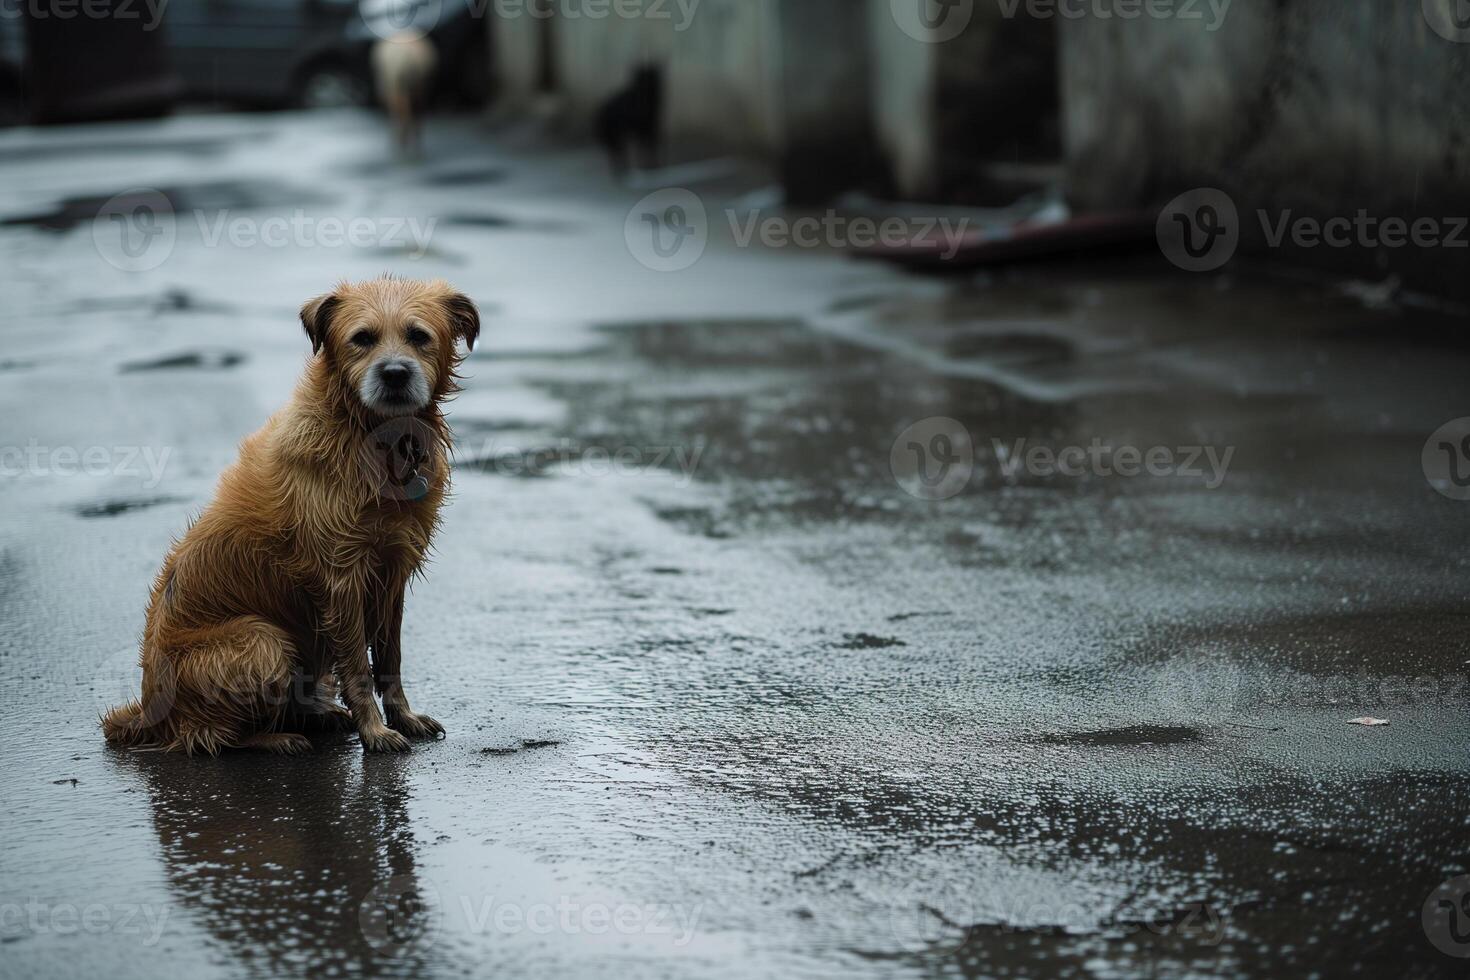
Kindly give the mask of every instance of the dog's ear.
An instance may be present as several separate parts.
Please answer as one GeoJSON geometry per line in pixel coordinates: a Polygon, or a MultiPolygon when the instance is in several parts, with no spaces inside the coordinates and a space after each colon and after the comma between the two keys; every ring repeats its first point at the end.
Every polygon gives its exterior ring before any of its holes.
{"type": "Polygon", "coordinates": [[[333,293],[317,297],[307,302],[300,311],[301,322],[312,343],[314,355],[318,354],[325,342],[332,315],[339,302],[337,294],[333,293]]]}
{"type": "Polygon", "coordinates": [[[472,300],[462,293],[455,292],[444,300],[445,307],[449,314],[453,330],[456,336],[464,340],[469,350],[473,351],[479,336],[481,324],[478,309],[472,300]]]}

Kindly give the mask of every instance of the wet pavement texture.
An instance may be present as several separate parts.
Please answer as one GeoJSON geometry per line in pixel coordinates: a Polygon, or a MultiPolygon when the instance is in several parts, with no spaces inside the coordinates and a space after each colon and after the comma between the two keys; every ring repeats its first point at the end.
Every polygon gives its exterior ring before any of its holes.
{"type": "Polygon", "coordinates": [[[8,976],[407,976],[1463,976],[1470,949],[1470,621],[1465,607],[1469,506],[1435,492],[1421,458],[1431,432],[1470,411],[1464,319],[1407,307],[1369,309],[1325,283],[1242,272],[1191,277],[1150,258],[1026,268],[960,279],[923,280],[822,250],[735,248],[721,211],[759,177],[734,175],[701,187],[715,228],[703,259],[678,274],[645,269],[624,241],[625,218],[643,192],[614,188],[596,155],[448,119],[431,130],[425,164],[392,165],[378,124],[366,115],[215,116],[0,136],[0,249],[5,345],[0,392],[7,468],[0,482],[0,705],[8,786],[0,824],[0,972],[8,976]],[[449,737],[402,756],[364,756],[353,736],[319,737],[312,756],[187,758],[109,750],[96,716],[137,691],[136,644],[151,576],[245,436],[285,400],[309,352],[295,310],[336,281],[384,272],[449,278],[481,303],[485,331],[451,415],[458,440],[454,490],[432,569],[407,602],[405,671],[415,703],[445,723],[449,737]],[[426,242],[238,244],[215,228],[296,214],[435,222],[426,242]],[[90,212],[140,185],[176,203],[173,241],[155,268],[124,272],[90,212]],[[1170,449],[1175,472],[1127,477],[1090,463],[1075,476],[1023,464],[1031,449],[1170,449]]]}

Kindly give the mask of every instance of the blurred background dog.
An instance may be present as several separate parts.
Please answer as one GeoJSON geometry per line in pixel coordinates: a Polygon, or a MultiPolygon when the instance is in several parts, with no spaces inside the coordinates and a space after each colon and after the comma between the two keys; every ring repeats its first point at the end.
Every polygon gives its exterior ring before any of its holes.
{"type": "Polygon", "coordinates": [[[604,149],[614,174],[620,177],[628,172],[630,164],[648,169],[659,167],[662,128],[664,75],[661,66],[646,63],[635,68],[626,87],[615,93],[600,106],[595,123],[597,139],[604,149]]]}
{"type": "Polygon", "coordinates": [[[390,119],[393,141],[399,152],[406,157],[415,158],[421,154],[422,119],[439,59],[433,42],[426,37],[412,32],[403,32],[376,42],[371,51],[371,67],[377,93],[390,119]]]}

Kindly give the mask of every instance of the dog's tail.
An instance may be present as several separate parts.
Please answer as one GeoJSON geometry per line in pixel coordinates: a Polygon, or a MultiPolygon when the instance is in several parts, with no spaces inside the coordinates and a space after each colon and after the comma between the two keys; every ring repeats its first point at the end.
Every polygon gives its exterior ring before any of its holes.
{"type": "Polygon", "coordinates": [[[127,703],[112,709],[101,717],[101,726],[106,740],[115,745],[133,748],[145,748],[157,746],[160,742],[155,726],[148,723],[141,701],[135,699],[127,703]]]}

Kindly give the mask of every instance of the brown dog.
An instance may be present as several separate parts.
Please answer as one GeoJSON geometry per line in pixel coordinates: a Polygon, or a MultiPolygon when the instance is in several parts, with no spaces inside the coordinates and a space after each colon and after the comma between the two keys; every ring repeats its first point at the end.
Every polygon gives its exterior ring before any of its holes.
{"type": "Polygon", "coordinates": [[[303,732],[353,725],[367,751],[404,751],[412,738],[442,735],[440,723],[411,710],[400,679],[400,632],[405,588],[423,566],[448,485],[449,431],[439,406],[456,388],[460,339],[472,350],[481,326],[474,303],[447,285],[386,278],[338,288],[304,305],[300,317],[313,346],[313,357],[289,404],[242,444],[238,462],[223,474],[215,499],[172,548],[153,586],[141,648],[143,696],[103,717],[105,737],[115,744],[214,754],[233,746],[294,754],[311,748],[303,732]],[[334,702],[338,684],[351,715],[334,702]],[[387,724],[373,697],[381,694],[387,724]]]}

